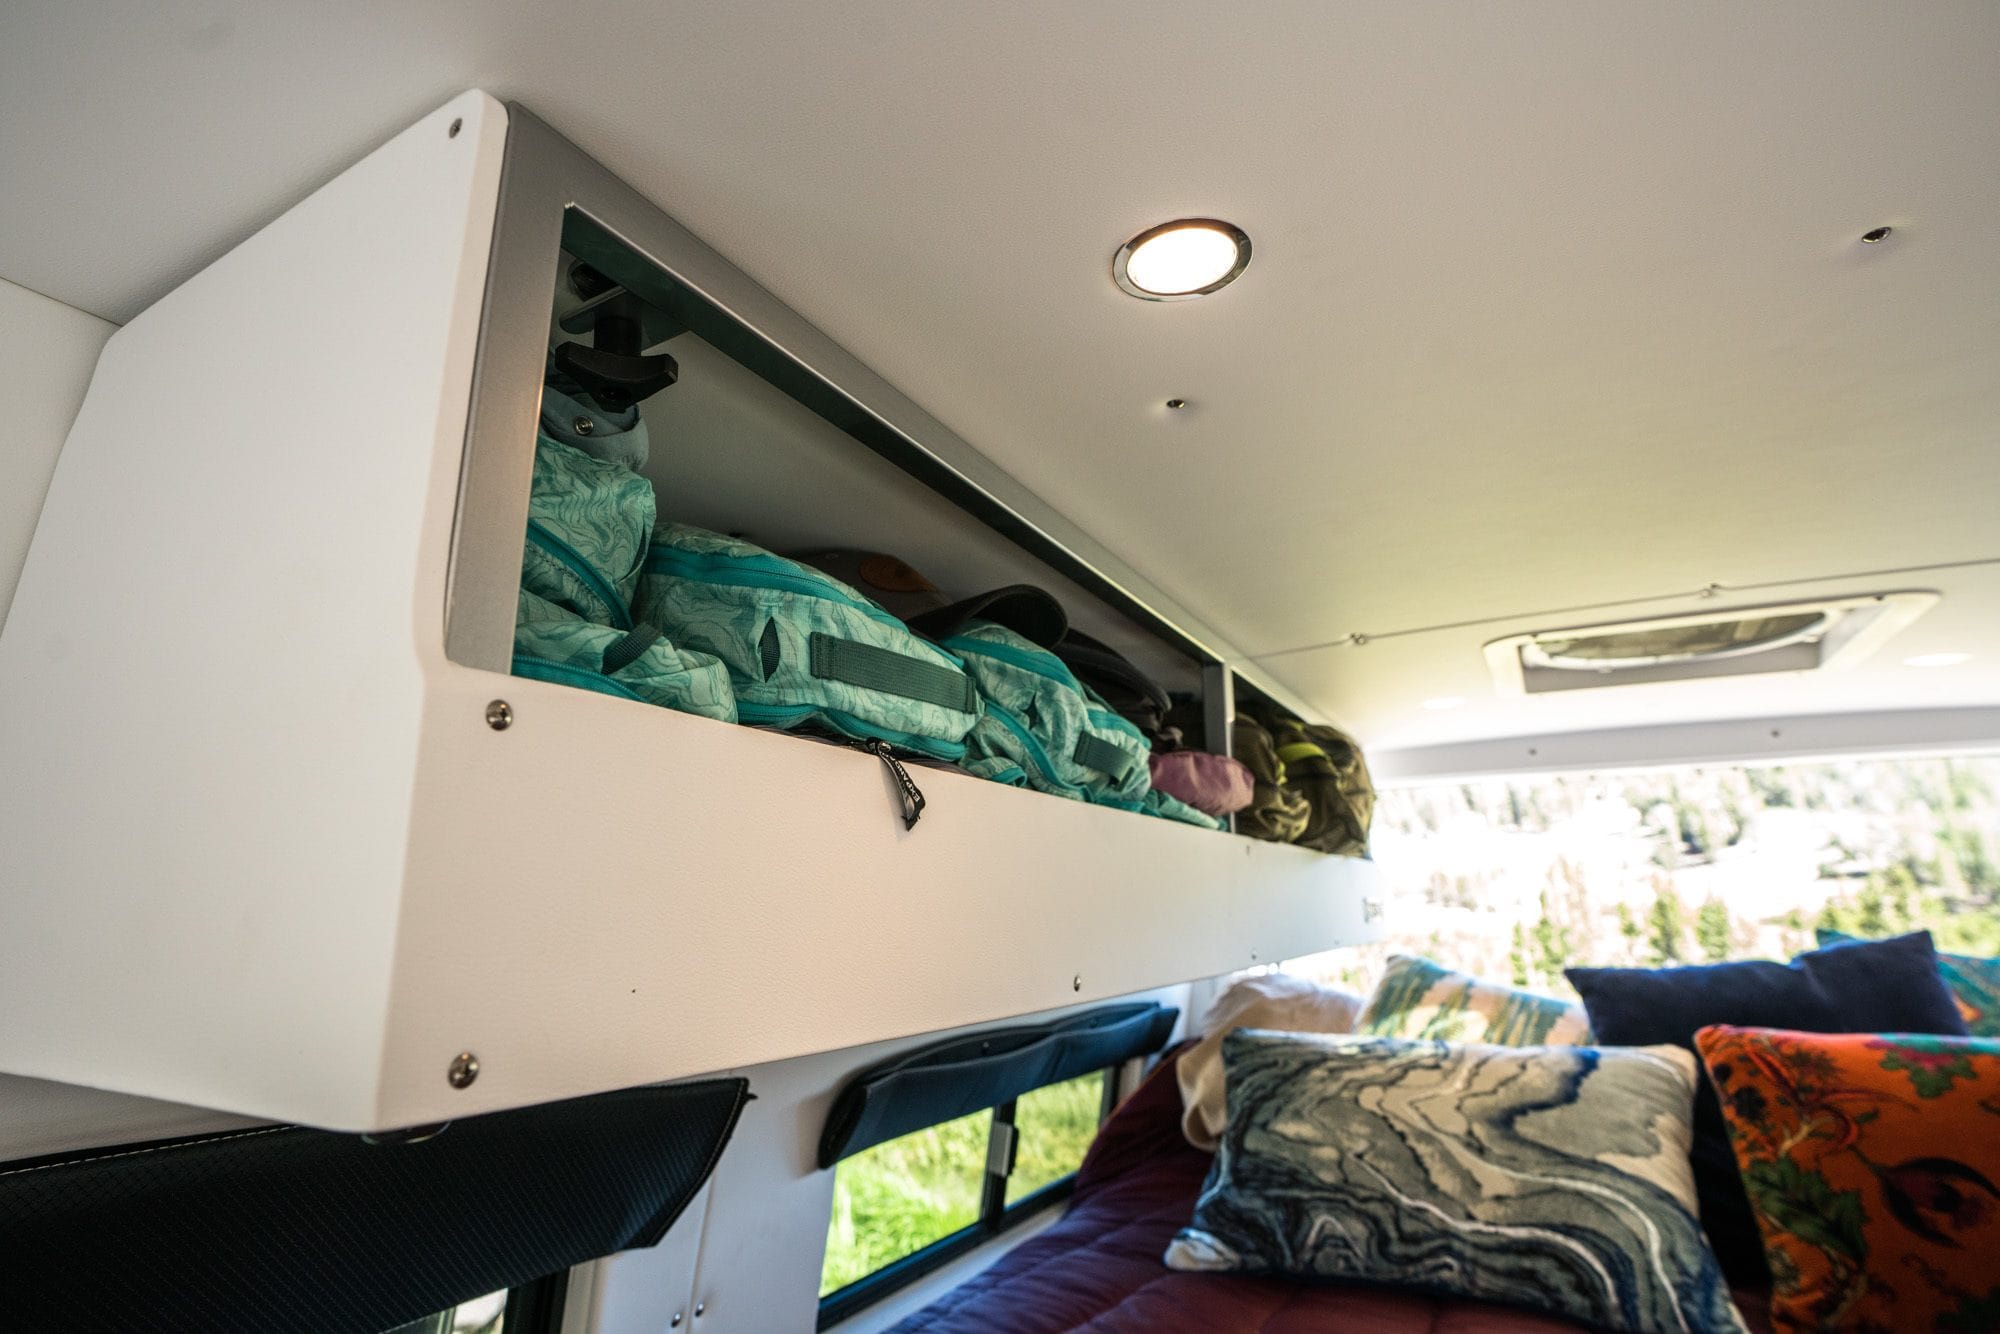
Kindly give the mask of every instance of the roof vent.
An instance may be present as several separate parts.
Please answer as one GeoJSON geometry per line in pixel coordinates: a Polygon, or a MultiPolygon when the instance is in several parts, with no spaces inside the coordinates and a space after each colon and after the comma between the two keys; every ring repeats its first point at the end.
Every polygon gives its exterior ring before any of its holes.
{"type": "Polygon", "coordinates": [[[1831,669],[1856,663],[1940,600],[1935,591],[1897,591],[1814,601],[1713,610],[1517,634],[1488,643],[1484,650],[1501,693],[1529,695],[1599,687],[1831,669]]]}

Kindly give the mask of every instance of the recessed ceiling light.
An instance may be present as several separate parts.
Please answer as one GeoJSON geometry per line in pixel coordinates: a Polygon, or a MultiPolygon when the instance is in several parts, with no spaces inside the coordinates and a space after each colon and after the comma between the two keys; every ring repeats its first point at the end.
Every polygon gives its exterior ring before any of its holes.
{"type": "Polygon", "coordinates": [[[1970,660],[1972,655],[1968,653],[1958,652],[1944,652],[1913,656],[1904,660],[1904,666],[1920,668],[1940,668],[1958,665],[1970,660]]]}
{"type": "Polygon", "coordinates": [[[1162,224],[1137,235],[1120,247],[1114,258],[1113,275],[1121,290],[1146,300],[1182,300],[1209,294],[1232,282],[1247,266],[1251,253],[1250,240],[1242,230],[1229,223],[1211,219],[1183,219],[1162,224]]]}
{"type": "Polygon", "coordinates": [[[1463,706],[1468,701],[1463,697],[1447,696],[1427,699],[1422,702],[1422,707],[1427,710],[1440,711],[1455,709],[1463,706]]]}

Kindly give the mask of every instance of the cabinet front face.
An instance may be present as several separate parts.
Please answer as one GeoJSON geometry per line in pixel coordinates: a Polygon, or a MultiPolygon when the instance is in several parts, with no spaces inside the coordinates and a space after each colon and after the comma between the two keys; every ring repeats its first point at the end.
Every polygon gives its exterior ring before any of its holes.
{"type": "Polygon", "coordinates": [[[0,818],[0,1069],[262,1116],[352,1127],[374,1124],[422,721],[441,638],[445,567],[508,117],[498,102],[476,92],[453,100],[341,175],[111,336],[61,455],[0,647],[0,749],[12,774],[0,818]],[[231,366],[227,393],[215,383],[222,356],[231,366]]]}
{"type": "Polygon", "coordinates": [[[352,1130],[394,1128],[1046,1010],[1359,939],[1373,867],[990,783],[946,768],[914,771],[928,801],[920,826],[905,828],[891,777],[875,756],[510,674],[541,390],[552,340],[586,302],[567,282],[577,260],[666,313],[683,380],[642,409],[660,442],[647,471],[663,516],[752,532],[769,545],[851,543],[887,531],[962,590],[1034,581],[1179,690],[1231,668],[1206,632],[804,321],[527,114],[471,93],[424,119],[114,335],[65,450],[0,650],[0,743],[34,777],[0,808],[0,911],[0,1069],[265,1117],[352,1130]],[[219,344],[249,348],[255,393],[218,416],[204,369],[219,344]],[[110,624],[127,652],[83,651],[110,624]]]}

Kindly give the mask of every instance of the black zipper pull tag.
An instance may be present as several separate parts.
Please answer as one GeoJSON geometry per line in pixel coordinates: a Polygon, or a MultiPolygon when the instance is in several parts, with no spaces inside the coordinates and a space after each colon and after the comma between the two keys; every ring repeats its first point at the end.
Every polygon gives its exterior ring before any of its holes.
{"type": "Polygon", "coordinates": [[[924,795],[914,782],[906,767],[895,757],[887,743],[880,740],[870,740],[864,747],[884,763],[898,787],[902,803],[902,817],[906,830],[912,830],[919,820],[926,803],[924,795]]]}

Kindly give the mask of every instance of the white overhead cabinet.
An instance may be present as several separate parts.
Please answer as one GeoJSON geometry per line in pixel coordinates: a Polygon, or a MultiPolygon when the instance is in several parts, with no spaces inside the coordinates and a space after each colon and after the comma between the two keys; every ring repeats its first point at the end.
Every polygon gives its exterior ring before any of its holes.
{"type": "Polygon", "coordinates": [[[908,534],[921,562],[963,563],[1003,583],[1026,572],[1198,678],[1258,685],[1229,648],[858,363],[532,117],[471,92],[423,119],[135,319],[110,339],[57,469],[0,647],[0,1070],[355,1131],[406,1126],[1047,1009],[1363,939],[1372,865],[999,786],[943,769],[915,771],[929,801],[920,825],[905,830],[884,767],[870,755],[507,674],[551,295],[574,255],[643,269],[690,325],[687,364],[719,363],[763,399],[736,416],[820,433],[809,450],[772,428],[769,457],[701,423],[696,391],[654,449],[700,461],[661,512],[732,506],[759,541],[831,521],[806,509],[833,486],[878,478],[890,549],[908,534]]]}

